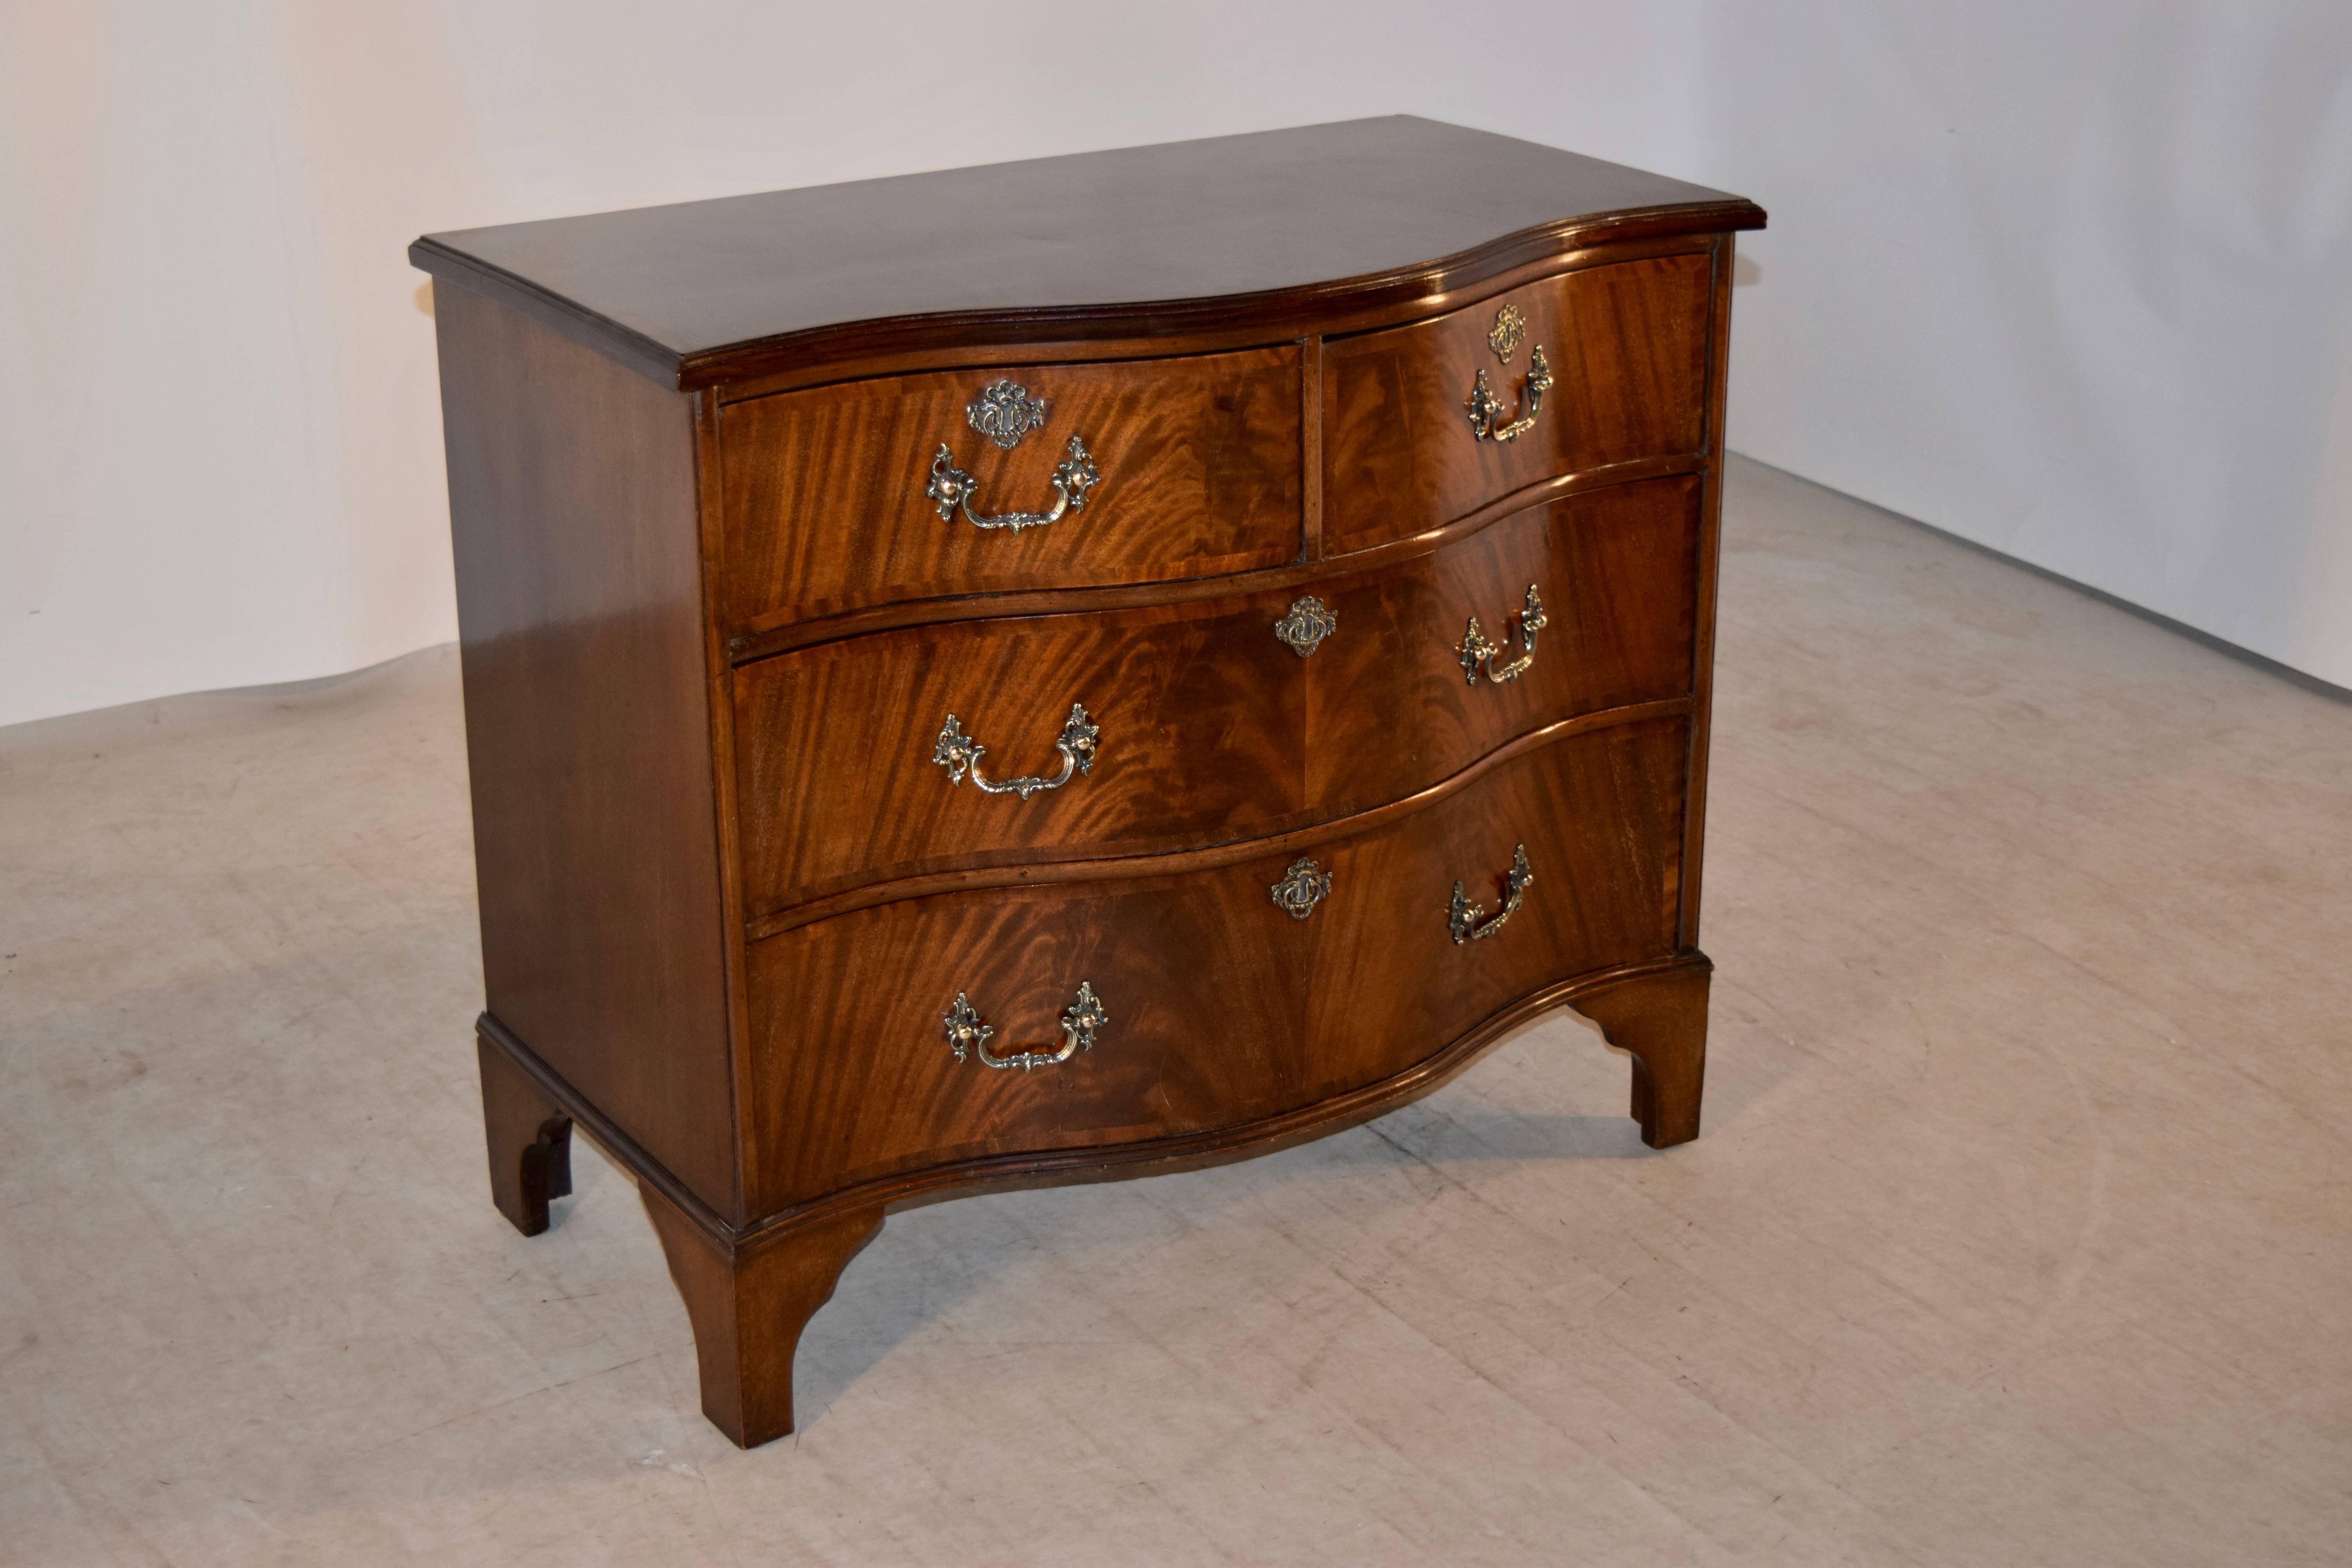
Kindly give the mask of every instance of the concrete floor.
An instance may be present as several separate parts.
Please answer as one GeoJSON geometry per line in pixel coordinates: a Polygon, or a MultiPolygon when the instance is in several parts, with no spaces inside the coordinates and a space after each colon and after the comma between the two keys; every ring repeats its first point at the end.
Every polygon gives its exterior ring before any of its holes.
{"type": "Polygon", "coordinates": [[[1526,1030],[1433,1100],[1323,1143],[1208,1173],[940,1205],[893,1219],[802,1344],[802,1435],[740,1454],[699,1417],[688,1324],[633,1189],[586,1148],[552,1232],[526,1242],[487,1201],[469,1026],[479,994],[456,659],[447,648],[305,689],[194,697],[0,731],[0,1553],[9,1564],[471,1563],[2200,1564],[2352,1563],[2352,708],[1790,478],[1741,465],[1728,508],[1706,945],[1718,962],[1706,1136],[1661,1156],[1625,1121],[1626,1065],[1565,1016],[1526,1030]]]}

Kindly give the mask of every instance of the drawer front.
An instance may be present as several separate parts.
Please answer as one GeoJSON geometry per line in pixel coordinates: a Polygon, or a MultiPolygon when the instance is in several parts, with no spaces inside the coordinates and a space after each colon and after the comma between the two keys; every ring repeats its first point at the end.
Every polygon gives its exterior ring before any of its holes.
{"type": "Polygon", "coordinates": [[[816,646],[750,664],[735,673],[739,813],[747,915],[756,921],[802,902],[898,878],[1022,862],[1171,852],[1286,831],[1400,800],[1454,775],[1504,742],[1566,717],[1687,696],[1691,684],[1698,520],[1697,481],[1678,477],[1590,492],[1525,510],[1428,556],[1276,593],[1128,610],[920,626],[816,646]],[[1314,596],[1336,626],[1304,658],[1274,634],[1294,603],[1314,596]],[[992,786],[1031,777],[1052,786],[987,794],[940,743],[950,715],[992,786]],[[1474,616],[1495,649],[1468,680],[1461,651],[1474,616]],[[1075,704],[1094,730],[1090,750],[1058,751],[1075,704]],[[1544,617],[1528,658],[1525,595],[1533,588],[1544,617]]]}
{"type": "Polygon", "coordinates": [[[1262,596],[1131,610],[932,625],[852,638],[777,656],[735,671],[739,837],[747,915],[754,921],[799,902],[895,878],[1024,861],[1160,852],[1259,835],[1298,818],[1306,805],[1301,762],[1304,699],[1295,657],[1271,633],[1280,605],[1262,596]],[[982,752],[974,762],[939,761],[949,720],[982,752]],[[1090,747],[1059,750],[1076,706],[1094,731],[1090,747]],[[1007,784],[1023,778],[1062,782],[1023,795],[1007,784]]]}
{"type": "Polygon", "coordinates": [[[1338,627],[1302,668],[1307,686],[1307,788],[1321,819],[1331,819],[1402,798],[1454,775],[1500,744],[1565,718],[1689,696],[1694,674],[1699,491],[1696,479],[1676,477],[1592,491],[1525,510],[1420,560],[1338,582],[1328,599],[1338,627]],[[1472,619],[1493,649],[1470,679],[1463,659],[1472,619]],[[1528,591],[1535,590],[1540,620],[1531,648],[1527,634],[1528,591]]]}
{"type": "Polygon", "coordinates": [[[1286,347],[1169,360],[1015,367],[889,377],[775,395],[728,405],[719,420],[724,496],[720,609],[733,633],[871,605],[951,595],[1159,581],[1227,574],[1293,562],[1301,551],[1301,396],[1297,349],[1286,347]],[[1066,499],[1068,506],[1055,521],[1012,526],[1012,516],[1043,517],[1066,499]],[[952,470],[970,482],[954,489],[934,483],[952,470]],[[1075,438],[1088,468],[1073,468],[1075,438]],[[990,394],[1003,381],[1019,389],[990,394]]]}
{"type": "Polygon", "coordinates": [[[1336,553],[1418,533],[1551,476],[1625,461],[1696,455],[1705,443],[1704,400],[1713,263],[1702,252],[1617,263],[1563,273],[1422,323],[1328,342],[1324,350],[1326,547],[1336,553]],[[1466,405],[1481,376],[1497,405],[1486,439],[1474,428],[1466,405]],[[1530,409],[1528,380],[1539,351],[1551,383],[1530,409]]]}
{"type": "Polygon", "coordinates": [[[1552,743],[1493,769],[1442,800],[1369,830],[1172,876],[950,893],[866,909],[752,943],[749,954],[755,1162],[751,1197],[762,1214],[864,1180],[962,1158],[1089,1146],[1214,1130],[1306,1105],[1405,1070],[1521,995],[1579,973],[1673,952],[1688,726],[1680,718],[1623,725],[1552,743]],[[1501,930],[1457,944],[1448,923],[1456,880],[1490,921],[1502,906],[1515,847],[1523,845],[1532,880],[1501,930]],[[1303,857],[1329,877],[1328,891],[1303,920],[1276,906],[1271,890],[1303,857]],[[1080,984],[1107,1018],[1066,1061],[996,1069],[981,1056],[1051,1055],[1084,1037],[1080,984]],[[957,1055],[943,1022],[960,994],[992,1035],[957,1055]]]}

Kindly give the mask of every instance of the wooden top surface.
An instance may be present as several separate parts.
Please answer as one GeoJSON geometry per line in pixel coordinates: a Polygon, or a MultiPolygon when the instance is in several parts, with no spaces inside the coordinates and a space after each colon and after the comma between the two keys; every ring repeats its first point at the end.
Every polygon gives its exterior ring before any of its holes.
{"type": "Polygon", "coordinates": [[[409,251],[418,268],[501,300],[663,380],[697,386],[769,366],[799,350],[820,358],[841,353],[847,332],[895,321],[894,344],[1178,333],[1206,322],[1205,301],[1254,301],[1262,313],[1307,310],[1319,300],[1431,287],[1517,264],[1583,230],[1650,234],[1760,227],[1763,212],[1720,192],[1492,133],[1401,115],[425,236],[409,251]]]}

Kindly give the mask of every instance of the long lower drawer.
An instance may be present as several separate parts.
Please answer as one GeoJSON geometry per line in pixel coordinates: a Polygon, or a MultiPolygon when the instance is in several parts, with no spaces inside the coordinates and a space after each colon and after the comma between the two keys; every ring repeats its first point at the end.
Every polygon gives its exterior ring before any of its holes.
{"type": "Polygon", "coordinates": [[[1674,951],[1685,784],[1687,721],[1675,717],[1609,726],[1506,752],[1451,792],[1288,838],[1213,853],[1058,868],[1079,880],[958,891],[866,908],[753,942],[748,963],[755,1159],[746,1187],[755,1217],[855,1184],[935,1163],[1195,1133],[1305,1106],[1405,1070],[1516,1000],[1560,979],[1674,951]],[[1513,866],[1522,847],[1526,875],[1508,918],[1513,866]],[[960,997],[965,1029],[950,1037],[960,997]]]}

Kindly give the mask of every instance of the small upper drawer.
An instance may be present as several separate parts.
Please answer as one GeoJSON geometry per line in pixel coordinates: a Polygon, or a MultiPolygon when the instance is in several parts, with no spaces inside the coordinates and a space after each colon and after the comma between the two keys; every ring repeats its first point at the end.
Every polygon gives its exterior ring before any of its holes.
{"type": "Polygon", "coordinates": [[[1702,449],[1711,261],[1705,252],[1608,264],[1551,277],[1428,321],[1328,342],[1323,354],[1325,547],[1339,553],[1422,532],[1547,477],[1628,460],[1694,455],[1702,449]]]}
{"type": "Polygon", "coordinates": [[[1301,539],[1301,392],[1297,348],[1282,347],[1165,360],[1003,367],[887,377],[773,395],[729,405],[720,417],[724,529],[719,603],[731,633],[878,604],[934,596],[1221,575],[1296,560],[1301,539]]]}

